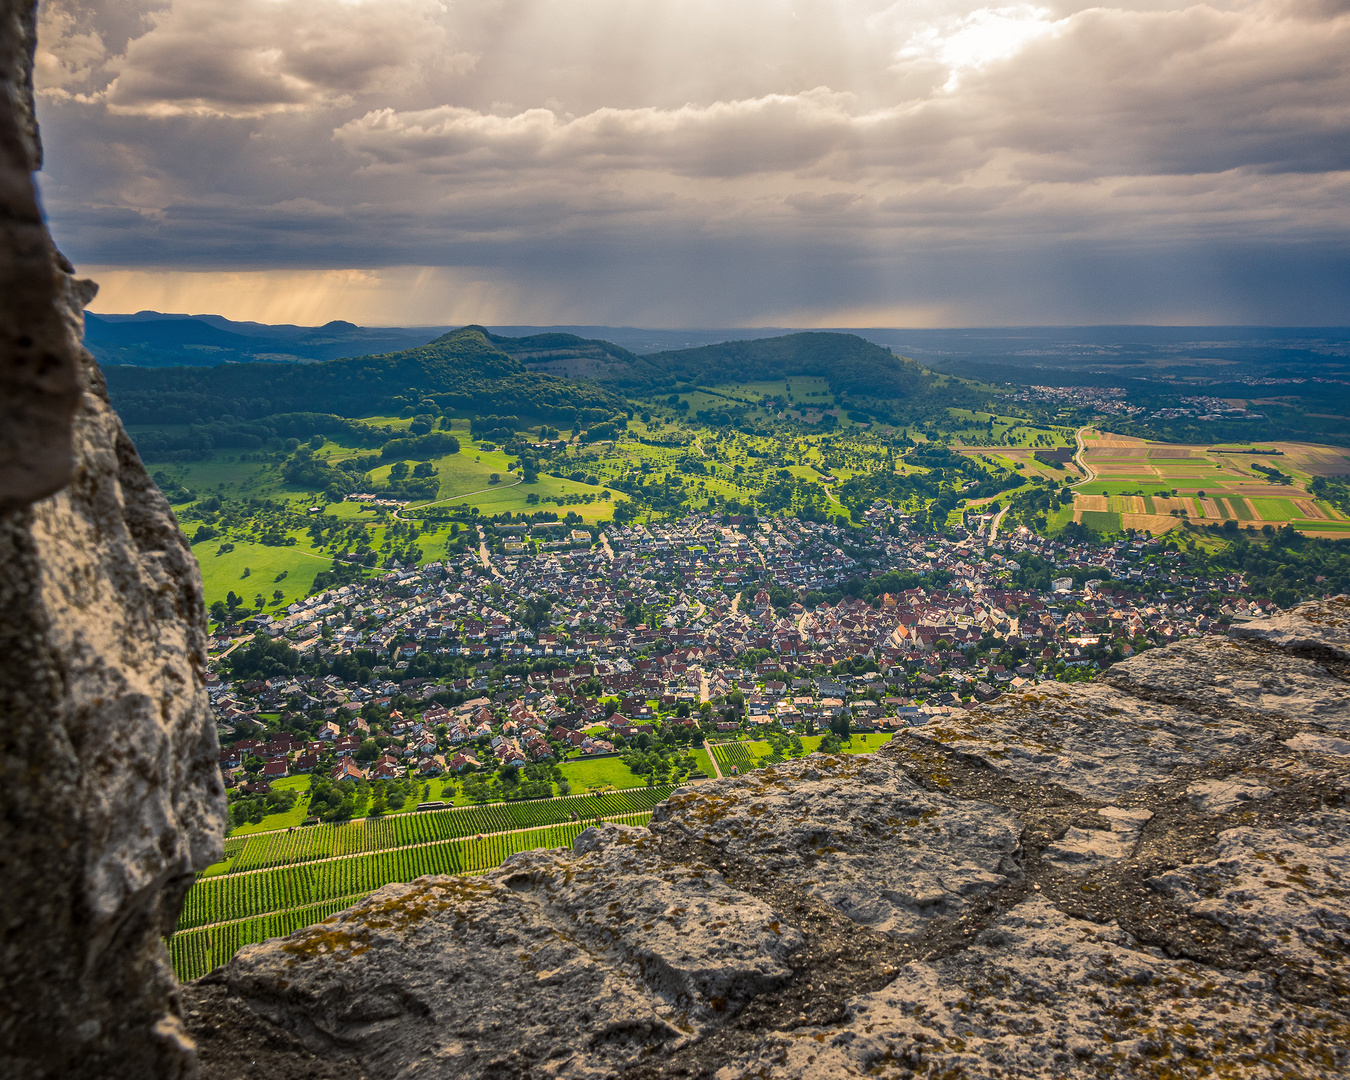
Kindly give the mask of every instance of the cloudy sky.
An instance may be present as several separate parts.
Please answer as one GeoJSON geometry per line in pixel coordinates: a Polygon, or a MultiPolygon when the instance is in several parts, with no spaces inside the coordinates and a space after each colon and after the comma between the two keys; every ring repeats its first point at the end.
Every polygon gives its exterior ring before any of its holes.
{"type": "Polygon", "coordinates": [[[1066,0],[982,7],[974,0],[88,0],[43,0],[37,75],[47,160],[41,186],[57,242],[104,287],[95,311],[178,310],[309,324],[339,317],[366,323],[601,323],[652,326],[923,326],[1128,323],[1350,324],[1350,0],[1126,0],[1097,7],[1066,0]]]}

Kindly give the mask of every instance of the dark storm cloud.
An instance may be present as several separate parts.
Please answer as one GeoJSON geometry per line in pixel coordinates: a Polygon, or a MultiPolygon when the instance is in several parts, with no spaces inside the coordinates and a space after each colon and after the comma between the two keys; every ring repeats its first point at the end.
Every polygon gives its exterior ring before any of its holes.
{"type": "MultiPolygon", "coordinates": [[[[49,166],[43,189],[58,237],[75,258],[106,268],[286,268],[299,274],[399,266],[449,267],[496,283],[498,299],[529,294],[564,321],[831,321],[831,311],[949,322],[1218,321],[1350,321],[1344,269],[1350,247],[1350,9],[1335,0],[1106,7],[750,0],[737,5],[667,0],[465,0],[170,0],[91,7],[53,0],[44,8],[40,64],[49,166]]],[[[344,301],[378,275],[341,278],[344,301]]]]}

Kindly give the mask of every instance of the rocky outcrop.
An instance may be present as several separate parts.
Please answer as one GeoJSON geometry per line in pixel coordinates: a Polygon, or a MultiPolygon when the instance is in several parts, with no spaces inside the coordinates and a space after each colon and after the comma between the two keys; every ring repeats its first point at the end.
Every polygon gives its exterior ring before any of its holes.
{"type": "Polygon", "coordinates": [[[42,161],[33,104],[32,62],[36,39],[36,0],[0,0],[0,513],[50,494],[68,482],[72,470],[71,421],[81,395],[80,305],[92,296],[91,283],[74,281],[72,268],[56,251],[44,224],[33,178],[42,161]]]}
{"type": "Polygon", "coordinates": [[[1350,601],[1338,599],[1212,638],[1142,654],[1089,684],[1039,689],[906,734],[871,756],[821,756],[675,792],[645,831],[612,826],[582,834],[573,851],[525,853],[479,879],[430,878],[386,889],[325,924],[242,951],[230,965],[190,988],[207,1076],[236,1075],[242,1038],[262,1075],[405,1077],[845,1077],[1343,1076],[1350,1067],[1350,807],[1350,636],[1350,601]]]}
{"type": "Polygon", "coordinates": [[[34,3],[0,3],[0,502],[0,1076],[174,1077],[195,1072],[195,1057],[178,1015],[177,989],[161,938],[171,930],[193,872],[217,858],[225,820],[214,727],[204,691],[205,621],[198,568],[169,508],[145,471],[107,400],[99,370],[80,345],[81,309],[94,287],[75,280],[43,226],[31,175],[39,161],[30,82],[34,3]]]}

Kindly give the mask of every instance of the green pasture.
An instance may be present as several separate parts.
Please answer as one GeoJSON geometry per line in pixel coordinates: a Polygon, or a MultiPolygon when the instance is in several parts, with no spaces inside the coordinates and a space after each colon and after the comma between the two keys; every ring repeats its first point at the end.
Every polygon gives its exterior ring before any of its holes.
{"type": "Polygon", "coordinates": [[[1263,497],[1249,500],[1263,520],[1291,520],[1301,517],[1301,513],[1291,499],[1273,497],[1263,497]]]}
{"type": "Polygon", "coordinates": [[[219,538],[194,545],[192,550],[201,569],[205,599],[208,607],[217,600],[224,600],[231,589],[251,607],[255,596],[261,592],[268,608],[281,607],[307,596],[317,574],[332,567],[332,556],[314,555],[301,548],[309,545],[308,536],[292,532],[300,538],[295,547],[275,547],[234,540],[235,549],[222,555],[216,553],[225,541],[219,538]],[[273,604],[273,592],[280,589],[284,596],[278,605],[273,604]],[[277,580],[284,571],[285,577],[277,580]],[[250,574],[244,576],[246,567],[250,574]]]}
{"type": "Polygon", "coordinates": [[[1073,519],[1073,506],[1071,502],[1053,510],[1047,517],[1046,531],[1051,535],[1056,535],[1064,529],[1073,519]]]}
{"type": "Polygon", "coordinates": [[[1080,522],[1086,527],[1096,532],[1105,534],[1118,533],[1122,531],[1121,515],[1117,512],[1105,511],[1081,511],[1080,516],[1080,522]]]}
{"type": "MultiPolygon", "coordinates": [[[[892,739],[892,733],[878,733],[868,734],[854,733],[842,748],[842,752],[849,754],[859,754],[873,752],[892,739]]],[[[772,746],[767,740],[744,740],[734,744],[758,760],[772,754],[772,746]]],[[[803,747],[803,756],[817,751],[824,738],[823,734],[799,736],[803,747]]]]}
{"type": "Polygon", "coordinates": [[[707,777],[714,777],[716,774],[714,770],[711,757],[706,749],[701,747],[693,750],[693,756],[698,763],[700,771],[707,777]]]}
{"type": "Polygon", "coordinates": [[[645,785],[645,779],[634,774],[619,756],[605,758],[573,759],[562,762],[559,767],[574,793],[581,794],[589,791],[608,787],[621,788],[639,787],[645,785]]]}

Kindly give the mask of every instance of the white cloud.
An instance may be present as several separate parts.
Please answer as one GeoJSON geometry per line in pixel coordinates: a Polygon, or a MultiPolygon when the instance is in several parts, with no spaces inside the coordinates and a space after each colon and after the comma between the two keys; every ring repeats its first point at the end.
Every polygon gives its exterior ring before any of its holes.
{"type": "Polygon", "coordinates": [[[798,169],[818,162],[847,141],[856,121],[850,110],[852,96],[818,88],[794,95],[769,95],[761,98],[668,109],[600,109],[579,117],[561,117],[549,109],[532,109],[505,117],[452,106],[403,113],[392,109],[377,110],[337,128],[334,135],[342,144],[384,165],[408,163],[428,164],[437,171],[463,171],[568,165],[632,168],[652,167],[677,174],[719,176],[798,169]]]}
{"type": "Polygon", "coordinates": [[[187,0],[144,12],[145,31],[129,39],[122,54],[111,55],[96,30],[77,31],[78,11],[57,1],[46,7],[43,19],[53,43],[38,70],[46,91],[57,97],[70,95],[70,83],[84,79],[96,67],[112,76],[90,100],[101,99],[113,113],[160,116],[197,115],[249,117],[323,107],[351,101],[353,94],[394,90],[415,80],[428,62],[444,70],[468,70],[474,58],[446,48],[442,0],[187,0]]]}
{"type": "Polygon", "coordinates": [[[997,8],[983,8],[924,26],[913,33],[896,55],[897,66],[903,67],[916,62],[932,61],[946,68],[951,73],[943,88],[948,91],[956,89],[964,72],[1013,57],[1032,41],[1056,32],[1059,26],[1048,9],[1025,4],[997,8]]]}

